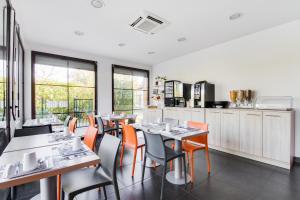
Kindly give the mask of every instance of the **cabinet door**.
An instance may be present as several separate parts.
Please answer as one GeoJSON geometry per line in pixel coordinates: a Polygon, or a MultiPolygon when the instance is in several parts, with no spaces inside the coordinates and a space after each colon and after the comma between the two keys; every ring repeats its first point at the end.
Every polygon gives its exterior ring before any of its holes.
{"type": "Polygon", "coordinates": [[[262,112],[260,111],[240,111],[240,150],[241,152],[250,154],[258,156],[262,156],[262,112]]]}
{"type": "Polygon", "coordinates": [[[291,120],[291,116],[289,113],[277,112],[264,112],[263,115],[263,155],[264,157],[284,162],[289,162],[290,158],[290,140],[291,120]]]}
{"type": "Polygon", "coordinates": [[[205,117],[204,109],[200,110],[194,111],[191,111],[191,120],[194,121],[201,122],[205,122],[204,115],[205,117]]]}
{"type": "Polygon", "coordinates": [[[145,109],[143,112],[143,121],[150,122],[158,121],[157,120],[159,117],[161,120],[162,116],[162,110],[160,109],[145,109]]]}
{"type": "Polygon", "coordinates": [[[222,111],[221,114],[221,147],[228,149],[239,151],[240,146],[239,125],[239,111],[229,110],[227,111],[222,111]]]}
{"type": "Polygon", "coordinates": [[[185,121],[190,121],[191,119],[191,111],[189,110],[182,109],[178,109],[177,114],[176,112],[176,116],[177,118],[175,119],[179,119],[179,124],[181,124],[181,126],[184,122],[185,121]]]}
{"type": "Polygon", "coordinates": [[[221,112],[218,110],[206,110],[206,123],[208,123],[209,132],[208,137],[208,141],[209,145],[216,146],[220,146],[220,139],[221,121],[221,112]]]}
{"type": "Polygon", "coordinates": [[[163,118],[172,118],[173,114],[172,116],[172,110],[167,108],[165,109],[164,109],[163,113],[164,111],[163,115],[163,118]]]}

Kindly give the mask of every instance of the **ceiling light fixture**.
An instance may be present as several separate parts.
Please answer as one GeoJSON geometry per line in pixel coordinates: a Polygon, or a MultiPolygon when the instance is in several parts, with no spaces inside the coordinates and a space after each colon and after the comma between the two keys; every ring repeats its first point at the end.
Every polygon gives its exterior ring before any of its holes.
{"type": "Polygon", "coordinates": [[[241,13],[235,13],[229,16],[230,21],[231,20],[235,20],[240,18],[240,16],[241,18],[243,14],[241,13]]]}
{"type": "Polygon", "coordinates": [[[91,3],[91,5],[95,8],[102,8],[105,4],[103,0],[92,0],[91,3]]]}
{"type": "Polygon", "coordinates": [[[118,45],[119,47],[123,47],[127,45],[124,43],[119,43],[118,45]]]}
{"type": "Polygon", "coordinates": [[[75,32],[74,30],[74,34],[78,36],[83,36],[84,34],[84,32],[76,30],[75,32]]]}
{"type": "Polygon", "coordinates": [[[153,51],[148,52],[149,55],[155,54],[155,52],[153,51]]]}
{"type": "Polygon", "coordinates": [[[181,37],[177,39],[178,42],[182,42],[187,40],[187,38],[183,37],[181,37]]]}

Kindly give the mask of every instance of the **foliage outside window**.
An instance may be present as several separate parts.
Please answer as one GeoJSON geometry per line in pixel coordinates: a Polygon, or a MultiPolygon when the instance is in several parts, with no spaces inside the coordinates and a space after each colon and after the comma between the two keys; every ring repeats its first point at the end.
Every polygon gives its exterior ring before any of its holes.
{"type": "Polygon", "coordinates": [[[122,112],[130,114],[137,114],[139,119],[142,114],[142,109],[148,105],[149,97],[149,71],[145,70],[138,69],[119,66],[114,65],[113,68],[113,111],[117,113],[122,113],[122,112]]]}
{"type": "Polygon", "coordinates": [[[95,112],[96,108],[96,63],[91,61],[74,60],[70,58],[50,55],[38,54],[33,54],[34,58],[34,80],[35,78],[34,87],[34,109],[35,118],[46,118],[53,115],[57,116],[62,121],[69,115],[77,117],[79,119],[78,126],[84,126],[89,124],[86,117],[90,112],[95,112]]]}

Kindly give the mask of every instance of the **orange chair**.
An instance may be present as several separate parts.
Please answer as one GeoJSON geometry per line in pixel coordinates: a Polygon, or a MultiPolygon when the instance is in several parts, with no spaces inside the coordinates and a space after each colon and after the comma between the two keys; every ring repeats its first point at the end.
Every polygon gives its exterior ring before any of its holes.
{"type": "MultiPolygon", "coordinates": [[[[187,153],[190,158],[190,171],[192,179],[192,182],[194,179],[194,152],[200,150],[205,150],[206,153],[207,165],[208,174],[210,174],[210,161],[209,157],[208,140],[208,134],[203,134],[205,135],[196,136],[183,141],[182,143],[182,147],[183,151],[187,152],[187,153]]],[[[208,124],[206,123],[192,121],[188,121],[188,127],[202,129],[200,130],[208,131],[208,124]]]]}
{"type": "Polygon", "coordinates": [[[95,117],[94,114],[89,114],[88,116],[89,126],[96,127],[95,117]]]}
{"type": "Polygon", "coordinates": [[[94,127],[91,126],[90,125],[84,135],[84,139],[83,141],[93,152],[95,148],[96,138],[98,133],[98,129],[94,127]]]}
{"type": "Polygon", "coordinates": [[[75,133],[76,126],[77,122],[77,118],[75,117],[73,117],[71,121],[69,123],[69,130],[71,133],[75,133]]]}
{"type": "MultiPolygon", "coordinates": [[[[87,130],[84,135],[84,139],[83,142],[88,146],[89,150],[90,148],[93,152],[95,148],[96,138],[98,133],[98,129],[94,127],[89,126],[87,130]]],[[[60,200],[61,198],[61,175],[57,175],[57,200],[60,200]]]]}
{"type": "MultiPolygon", "coordinates": [[[[182,144],[182,150],[186,152],[189,158],[188,160],[190,168],[190,170],[192,181],[193,183],[194,177],[194,152],[200,150],[204,150],[206,151],[206,155],[207,163],[208,174],[210,174],[211,167],[210,166],[209,152],[208,149],[208,134],[204,134],[202,135],[193,137],[183,141],[182,144]]],[[[206,123],[192,121],[188,121],[188,127],[202,129],[200,130],[208,131],[208,124],[206,123]]],[[[172,170],[172,161],[170,164],[170,170],[172,170]]],[[[174,149],[174,144],[172,144],[172,148],[174,149]]]]}
{"type": "Polygon", "coordinates": [[[121,150],[120,161],[120,167],[122,167],[123,158],[125,147],[125,146],[129,148],[134,149],[134,157],[132,171],[132,176],[134,176],[135,166],[136,161],[137,149],[140,148],[141,150],[141,162],[143,159],[143,148],[145,145],[145,144],[144,140],[139,139],[137,136],[135,128],[129,125],[124,125],[123,128],[122,146],[121,150]]]}

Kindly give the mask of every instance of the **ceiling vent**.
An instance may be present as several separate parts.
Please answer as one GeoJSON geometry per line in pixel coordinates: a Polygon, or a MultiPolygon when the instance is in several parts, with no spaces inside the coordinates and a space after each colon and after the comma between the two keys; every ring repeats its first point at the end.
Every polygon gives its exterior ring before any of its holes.
{"type": "Polygon", "coordinates": [[[135,19],[133,23],[130,24],[130,26],[137,30],[147,34],[154,34],[158,32],[160,30],[166,27],[169,23],[169,22],[164,19],[153,14],[149,12],[145,11],[144,10],[144,14],[136,19],[135,19]]]}

